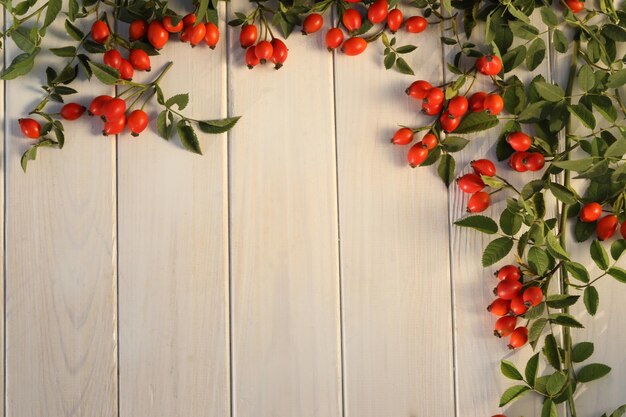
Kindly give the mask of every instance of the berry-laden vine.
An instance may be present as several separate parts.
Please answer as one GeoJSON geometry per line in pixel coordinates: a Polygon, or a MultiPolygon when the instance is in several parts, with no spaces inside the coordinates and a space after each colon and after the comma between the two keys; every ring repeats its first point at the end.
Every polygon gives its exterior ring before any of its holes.
{"type": "MultiPolygon", "coordinates": [[[[610,0],[553,2],[546,0],[412,0],[400,7],[399,0],[295,0],[273,1],[253,0],[248,14],[237,12],[228,24],[239,29],[239,41],[249,69],[270,61],[279,70],[288,58],[287,38],[297,28],[310,37],[323,29],[325,20],[333,24],[324,32],[326,48],[351,56],[359,55],[372,43],[380,40],[384,67],[413,75],[413,70],[404,57],[417,49],[416,45],[397,45],[396,31],[418,34],[435,24],[442,33],[441,41],[454,54],[446,69],[454,78],[443,83],[416,80],[405,91],[412,98],[420,101],[423,113],[433,117],[431,124],[416,127],[400,126],[391,142],[408,148],[408,163],[413,167],[438,164],[438,173],[447,186],[451,184],[456,171],[454,155],[471,141],[463,135],[481,132],[504,124],[496,144],[497,161],[508,161],[506,170],[527,174],[525,186],[516,187],[497,171],[503,170],[488,158],[471,161],[471,172],[458,177],[457,186],[468,195],[467,210],[470,214],[455,223],[497,237],[484,248],[482,264],[489,269],[512,254],[514,261],[496,269],[495,299],[487,309],[496,316],[495,335],[508,338],[508,348],[517,349],[529,344],[535,351],[522,372],[510,361],[501,361],[501,373],[517,382],[500,396],[501,408],[530,392],[543,398],[542,417],[558,416],[557,404],[566,403],[569,416],[577,417],[575,395],[578,388],[610,373],[609,365],[587,362],[595,350],[592,341],[573,341],[570,329],[584,326],[569,310],[580,301],[592,317],[599,309],[599,294],[594,283],[608,276],[626,284],[626,270],[616,265],[626,248],[626,124],[626,108],[618,90],[626,84],[626,57],[618,56],[618,46],[626,41],[626,9],[616,7],[610,0]],[[512,70],[534,70],[546,59],[546,37],[554,50],[570,59],[568,84],[561,86],[539,75],[524,83],[512,70]],[[589,254],[601,272],[595,277],[567,251],[568,229],[579,243],[593,237],[589,254]],[[506,205],[496,220],[484,215],[494,193],[507,193],[506,205]],[[492,86],[483,91],[471,91],[478,79],[492,86]],[[585,187],[581,192],[572,187],[572,174],[585,187]],[[548,215],[551,201],[557,201],[555,216],[548,215]],[[546,371],[539,375],[541,360],[546,362],[546,371]],[[612,239],[618,229],[623,239],[612,239]]],[[[222,133],[232,128],[239,119],[193,120],[182,113],[188,103],[188,94],[177,94],[166,99],[159,84],[173,64],[169,62],[150,83],[132,82],[134,71],[151,71],[151,57],[159,54],[171,38],[194,46],[214,48],[220,40],[217,0],[196,0],[190,13],[178,14],[164,0],[69,0],[64,11],[62,0],[39,3],[29,0],[16,3],[0,1],[12,23],[4,32],[22,52],[2,71],[2,78],[9,81],[32,71],[48,27],[62,14],[65,18],[64,28],[74,44],[48,49],[63,61],[55,68],[47,67],[43,98],[19,124],[25,137],[37,140],[23,155],[22,166],[36,157],[39,147],[64,147],[63,122],[79,119],[84,113],[102,118],[104,136],[117,135],[127,129],[136,137],[149,125],[148,114],[143,110],[153,97],[161,109],[155,127],[161,137],[170,139],[176,131],[185,149],[201,154],[196,129],[209,133],[222,133]],[[87,107],[65,99],[78,91],[69,86],[80,76],[116,87],[116,96],[101,95],[93,98],[87,107]]],[[[624,416],[626,405],[612,411],[610,417],[624,416]]]]}

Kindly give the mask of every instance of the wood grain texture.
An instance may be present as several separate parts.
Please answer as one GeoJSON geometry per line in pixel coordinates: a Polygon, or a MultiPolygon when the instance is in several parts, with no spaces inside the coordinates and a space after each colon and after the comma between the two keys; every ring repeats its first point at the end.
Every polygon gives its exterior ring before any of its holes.
{"type": "Polygon", "coordinates": [[[446,189],[433,169],[410,169],[406,159],[408,147],[395,147],[388,142],[399,125],[417,126],[428,123],[429,118],[420,114],[420,105],[403,92],[415,79],[427,79],[436,84],[442,77],[442,52],[437,31],[431,30],[419,35],[398,34],[398,45],[418,43],[420,50],[408,59],[417,75],[409,76],[383,68],[382,44],[374,41],[362,56],[349,57],[339,53],[335,56],[336,112],[340,221],[345,371],[345,404],[347,417],[403,416],[454,416],[454,392],[448,234],[447,221],[438,220],[448,210],[446,189]]]}
{"type": "MultiPolygon", "coordinates": [[[[486,312],[486,307],[495,299],[492,290],[498,282],[492,275],[499,267],[514,262],[512,254],[490,268],[483,268],[481,264],[482,251],[494,237],[456,226],[451,223],[467,215],[466,208],[469,195],[460,191],[454,184],[449,190],[449,212],[451,227],[451,265],[454,294],[455,341],[457,397],[457,417],[474,417],[497,414],[502,411],[508,415],[540,416],[541,404],[538,396],[528,395],[503,410],[498,409],[500,395],[515,382],[501,376],[499,363],[503,358],[513,362],[522,370],[533,352],[527,348],[516,351],[508,351],[508,340],[495,338],[492,331],[496,318],[486,312]]],[[[473,159],[488,158],[496,162],[495,150],[498,136],[502,126],[470,136],[471,142],[464,150],[454,155],[457,162],[457,176],[471,172],[470,163],[473,159]]],[[[551,76],[548,55],[542,63],[531,75],[523,65],[512,73],[518,75],[523,82],[528,83],[535,75],[542,74],[548,81],[551,76]]],[[[498,173],[519,187],[530,179],[532,174],[521,175],[513,172],[504,161],[497,164],[498,173]]],[[[492,196],[491,206],[484,214],[490,217],[498,216],[506,206],[507,190],[492,196]]],[[[479,74],[471,92],[493,90],[493,83],[486,77],[479,74]]],[[[446,46],[446,59],[451,63],[455,52],[446,46]]],[[[538,15],[533,17],[533,24],[542,30],[543,24],[538,15]]],[[[445,81],[451,81],[455,76],[446,69],[445,81]]],[[[485,26],[481,25],[474,29],[475,34],[483,33],[485,26]]],[[[462,65],[473,66],[474,59],[465,59],[462,65]]]]}
{"type": "MultiPolygon", "coordinates": [[[[116,301],[115,238],[114,141],[99,136],[100,124],[86,117],[76,122],[66,123],[66,144],[63,150],[42,149],[24,174],[20,166],[21,153],[34,141],[22,137],[17,121],[31,109],[44,94],[36,87],[45,83],[44,69],[47,65],[60,62],[43,53],[34,70],[26,79],[10,81],[6,85],[6,101],[12,104],[6,110],[6,255],[6,415],[13,417],[117,417],[116,301]]],[[[48,32],[45,47],[73,43],[64,33],[63,20],[59,19],[48,32]]],[[[79,88],[91,90],[93,94],[106,92],[107,88],[96,82],[78,81],[79,88]]],[[[18,52],[11,41],[6,41],[6,58],[9,62],[18,52]]],[[[51,104],[50,110],[61,107],[57,104],[51,104]]]]}
{"type": "MultiPolygon", "coordinates": [[[[127,134],[119,138],[118,158],[120,247],[119,263],[120,289],[120,417],[229,416],[228,288],[227,183],[226,135],[199,135],[204,156],[196,155],[184,150],[177,139],[167,142],[158,136],[153,125],[136,139],[127,134]]],[[[147,78],[153,78],[167,60],[174,61],[174,66],[164,80],[162,86],[166,97],[185,92],[190,92],[189,106],[182,112],[194,118],[213,119],[226,116],[226,40],[222,39],[213,52],[205,44],[194,48],[172,39],[164,50],[164,56],[153,58],[155,68],[147,78]]],[[[174,7],[180,13],[188,13],[184,6],[174,7]]],[[[226,30],[222,19],[221,31],[226,30]]]]}
{"type": "MultiPolygon", "coordinates": [[[[339,315],[338,240],[334,138],[332,57],[324,50],[321,36],[304,37],[296,32],[287,41],[291,53],[284,67],[276,72],[271,64],[262,65],[251,71],[244,66],[244,53],[238,43],[239,29],[231,29],[229,51],[230,113],[246,115],[229,136],[230,177],[233,380],[233,417],[297,416],[302,417],[337,417],[341,415],[339,315]]],[[[231,12],[249,10],[249,3],[244,0],[233,0],[231,12]]]]}

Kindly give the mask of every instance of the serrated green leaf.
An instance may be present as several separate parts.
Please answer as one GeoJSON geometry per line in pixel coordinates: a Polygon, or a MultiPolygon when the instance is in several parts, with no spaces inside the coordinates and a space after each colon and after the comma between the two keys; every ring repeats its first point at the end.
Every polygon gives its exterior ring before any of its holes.
{"type": "MultiPolygon", "coordinates": [[[[539,318],[533,322],[529,329],[528,340],[531,343],[537,341],[541,335],[547,323],[547,319],[543,318],[539,318]]],[[[528,379],[528,373],[527,375],[527,381],[528,379]]],[[[534,383],[530,384],[534,386],[534,383]]]]}
{"type": "Polygon", "coordinates": [[[542,351],[548,362],[551,366],[557,370],[561,369],[560,357],[559,355],[558,346],[555,337],[551,334],[547,334],[544,340],[544,347],[542,351]]]}
{"type": "Polygon", "coordinates": [[[553,294],[548,296],[546,301],[549,307],[556,309],[561,309],[572,305],[576,303],[580,296],[571,295],[559,294],[553,294]]]}
{"type": "Polygon", "coordinates": [[[622,69],[615,72],[610,75],[609,76],[606,86],[609,88],[617,88],[623,86],[626,82],[626,69],[622,69]]]}
{"type": "Polygon", "coordinates": [[[98,80],[105,84],[110,85],[114,85],[119,81],[120,77],[119,71],[111,67],[93,61],[89,61],[89,65],[94,74],[98,80]]]}
{"type": "Polygon", "coordinates": [[[519,398],[531,389],[527,386],[523,385],[516,385],[507,389],[502,395],[500,399],[499,407],[502,407],[511,402],[519,398]]]}
{"type": "Polygon", "coordinates": [[[410,75],[414,75],[414,72],[410,66],[402,57],[398,57],[396,60],[395,64],[396,68],[400,73],[410,75]]]}
{"type": "Polygon", "coordinates": [[[541,37],[537,37],[531,44],[528,49],[528,53],[526,59],[526,65],[529,71],[535,70],[543,61],[545,57],[546,52],[546,48],[545,41],[541,37]]]}
{"type": "Polygon", "coordinates": [[[590,286],[585,289],[583,295],[584,304],[589,314],[593,316],[597,313],[598,308],[599,304],[599,295],[597,290],[594,286],[590,286]]]}
{"type": "Polygon", "coordinates": [[[189,100],[189,95],[188,93],[184,93],[182,94],[177,94],[171,97],[165,102],[165,106],[169,108],[170,108],[175,105],[177,106],[179,110],[183,110],[187,107],[189,100]]]}
{"type": "Polygon", "coordinates": [[[547,272],[550,265],[550,260],[547,253],[543,250],[536,246],[532,246],[529,250],[527,258],[530,267],[536,274],[541,275],[547,272]]]}
{"type": "Polygon", "coordinates": [[[48,5],[42,28],[46,28],[56,19],[62,8],[63,2],[62,0],[48,0],[48,5]]]}
{"type": "Polygon", "coordinates": [[[535,353],[528,361],[525,368],[525,373],[526,381],[532,388],[535,384],[535,380],[537,375],[539,360],[539,353],[535,353]]]}
{"type": "Polygon", "coordinates": [[[566,383],[568,379],[566,375],[560,372],[554,372],[548,379],[546,385],[546,391],[550,396],[554,396],[558,394],[564,388],[566,383]]]}
{"type": "Polygon", "coordinates": [[[510,379],[522,381],[520,380],[523,380],[523,376],[521,374],[517,369],[514,364],[509,361],[506,360],[502,360],[500,366],[501,371],[504,376],[510,379]]]}
{"type": "Polygon", "coordinates": [[[550,183],[549,188],[552,193],[557,199],[566,204],[571,205],[576,203],[578,199],[576,195],[573,190],[562,185],[557,183],[550,183]]]}
{"type": "Polygon", "coordinates": [[[569,256],[555,236],[551,231],[546,234],[546,242],[548,249],[553,257],[564,260],[570,260],[569,256]]]}
{"type": "Polygon", "coordinates": [[[202,132],[210,134],[220,134],[228,131],[234,127],[241,117],[239,116],[229,118],[210,120],[201,121],[197,124],[202,132]]]}
{"type": "Polygon", "coordinates": [[[619,281],[623,283],[626,283],[626,272],[623,268],[617,267],[612,267],[608,269],[607,273],[614,278],[619,281]]]}
{"type": "Polygon", "coordinates": [[[598,267],[603,270],[607,270],[609,267],[609,257],[606,251],[602,245],[598,240],[594,240],[590,247],[590,254],[592,258],[598,267]]]}
{"type": "Polygon", "coordinates": [[[482,265],[486,267],[490,266],[496,263],[506,256],[509,253],[513,246],[513,239],[506,237],[500,237],[490,242],[485,249],[482,256],[482,265]]]}
{"type": "Polygon", "coordinates": [[[594,351],[594,347],[593,343],[589,342],[582,342],[575,345],[572,350],[571,359],[574,362],[579,363],[584,361],[591,357],[594,351]]]}
{"type": "Polygon", "coordinates": [[[578,84],[581,90],[587,92],[593,89],[595,85],[596,80],[593,69],[589,65],[585,64],[580,67],[578,74],[578,84]]]}
{"type": "Polygon", "coordinates": [[[578,382],[585,383],[593,381],[601,378],[605,376],[611,371],[610,367],[604,364],[596,363],[592,363],[581,368],[577,373],[577,378],[578,382]]]}
{"type": "Polygon", "coordinates": [[[558,411],[556,406],[553,400],[549,398],[547,398],[544,403],[542,409],[541,417],[558,417],[558,411]]]}
{"type": "Polygon", "coordinates": [[[198,139],[194,130],[185,120],[180,120],[176,125],[177,131],[183,145],[186,149],[194,153],[202,155],[202,153],[198,139]]]}
{"type": "Polygon", "coordinates": [[[456,134],[462,134],[473,133],[482,131],[487,130],[498,125],[499,123],[498,118],[486,112],[472,112],[467,115],[461,122],[455,131],[456,134]]]}
{"type": "Polygon", "coordinates": [[[558,102],[564,99],[565,93],[561,87],[557,85],[551,84],[544,81],[534,81],[533,84],[537,92],[540,96],[547,101],[552,102],[558,102]]]}
{"type": "Polygon", "coordinates": [[[465,148],[465,147],[470,141],[462,137],[454,136],[446,136],[442,143],[442,145],[446,151],[452,153],[457,152],[465,148]]]}
{"type": "Polygon", "coordinates": [[[579,328],[585,328],[582,324],[572,316],[570,314],[562,313],[555,313],[548,316],[551,323],[559,325],[566,327],[579,328]]]}

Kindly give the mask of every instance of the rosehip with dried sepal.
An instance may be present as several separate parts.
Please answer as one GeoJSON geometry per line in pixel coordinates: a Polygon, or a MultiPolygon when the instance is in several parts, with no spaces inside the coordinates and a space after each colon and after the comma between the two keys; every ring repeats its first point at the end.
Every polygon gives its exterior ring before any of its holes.
{"type": "Polygon", "coordinates": [[[255,52],[255,46],[253,45],[254,46],[249,46],[247,50],[246,51],[245,58],[246,64],[249,69],[251,69],[258,65],[260,61],[255,52]]]}
{"type": "Polygon", "coordinates": [[[350,8],[345,11],[342,17],[342,22],[344,26],[348,32],[352,32],[356,31],[360,29],[362,24],[362,18],[360,13],[355,9],[350,8]]]}
{"type": "Polygon", "coordinates": [[[524,172],[528,171],[528,167],[526,165],[526,160],[529,154],[526,152],[516,152],[509,158],[509,166],[513,169],[518,172],[524,172]]]}
{"type": "Polygon", "coordinates": [[[502,299],[497,297],[486,309],[493,314],[500,317],[505,316],[509,314],[511,310],[511,301],[502,299]]]}
{"type": "Polygon", "coordinates": [[[426,149],[431,150],[435,148],[437,146],[438,142],[437,137],[433,134],[431,133],[427,133],[422,139],[423,144],[426,149]]]}
{"type": "Polygon", "coordinates": [[[618,219],[615,215],[611,214],[606,216],[599,220],[596,226],[596,233],[599,240],[602,241],[606,240],[612,237],[617,229],[619,223],[618,219]]]}
{"type": "Polygon", "coordinates": [[[281,40],[277,38],[273,38],[271,42],[273,50],[271,61],[275,64],[275,69],[277,70],[281,68],[286,60],[288,56],[288,49],[285,43],[281,40]]]}
{"type": "Polygon", "coordinates": [[[110,35],[110,30],[106,22],[100,20],[96,20],[98,21],[94,22],[91,28],[91,36],[94,42],[101,44],[104,44],[108,39],[110,35]]]}
{"type": "Polygon", "coordinates": [[[432,104],[432,105],[426,101],[425,100],[422,104],[422,112],[430,116],[434,116],[437,115],[442,111],[443,107],[443,103],[432,104]]]}
{"type": "Polygon", "coordinates": [[[141,110],[142,109],[138,109],[131,112],[128,116],[127,120],[127,124],[132,136],[137,136],[147,127],[149,120],[148,116],[145,111],[141,110]]]}
{"type": "Polygon", "coordinates": [[[424,17],[420,16],[413,16],[406,19],[405,23],[405,27],[408,32],[416,34],[422,32],[426,29],[428,25],[428,21],[424,17]]]}
{"type": "Polygon", "coordinates": [[[469,198],[467,208],[468,213],[479,213],[485,211],[489,207],[490,203],[490,195],[485,192],[481,191],[474,194],[469,198]]]}
{"type": "Polygon", "coordinates": [[[518,295],[511,300],[511,311],[514,315],[519,316],[525,314],[528,309],[528,307],[524,302],[523,297],[518,295]]]}
{"type": "Polygon", "coordinates": [[[496,276],[499,281],[508,280],[512,280],[519,281],[521,277],[521,271],[517,266],[513,265],[507,265],[502,267],[496,272],[496,276]]]}
{"type": "Polygon", "coordinates": [[[439,119],[441,126],[445,132],[453,132],[459,125],[461,121],[461,117],[455,117],[454,115],[450,114],[449,110],[445,110],[442,114],[439,119]]]}
{"type": "Polygon", "coordinates": [[[513,316],[503,316],[498,319],[495,323],[494,330],[494,335],[499,338],[508,336],[512,334],[514,330],[517,323],[517,318],[513,316]]]}
{"type": "Polygon", "coordinates": [[[92,116],[101,116],[103,113],[103,106],[109,101],[113,99],[113,97],[106,95],[101,95],[94,98],[91,102],[88,109],[88,114],[92,116]]]}
{"type": "Polygon", "coordinates": [[[393,33],[397,32],[401,26],[403,22],[403,13],[398,9],[394,9],[388,12],[387,19],[387,28],[393,33]]]}
{"type": "Polygon", "coordinates": [[[218,26],[211,22],[205,23],[205,35],[204,40],[206,44],[211,48],[209,49],[214,49],[218,43],[220,38],[220,32],[218,26]]]}
{"type": "Polygon", "coordinates": [[[135,70],[144,71],[150,71],[151,67],[150,58],[146,51],[139,49],[131,49],[128,60],[132,66],[135,70]]]}
{"type": "Polygon", "coordinates": [[[267,61],[271,59],[273,53],[273,49],[272,44],[268,41],[265,40],[258,43],[255,47],[255,55],[259,60],[262,65],[267,61]]]}
{"type": "Polygon", "coordinates": [[[325,43],[327,48],[329,52],[337,48],[342,44],[344,39],[344,35],[342,30],[338,28],[332,28],[328,30],[325,36],[325,43]]]}
{"type": "Polygon", "coordinates": [[[539,305],[543,299],[543,292],[539,287],[533,286],[526,289],[523,294],[523,300],[527,307],[533,307],[539,305]]]}
{"type": "Polygon", "coordinates": [[[371,23],[376,24],[383,22],[387,17],[389,10],[389,6],[387,0],[376,0],[368,7],[367,14],[368,19],[371,23]]]}
{"type": "Polygon", "coordinates": [[[63,119],[72,121],[78,119],[85,112],[86,108],[78,103],[67,103],[61,108],[60,115],[63,119]]]}
{"type": "Polygon", "coordinates": [[[412,98],[417,100],[421,100],[425,98],[428,93],[433,87],[429,82],[422,80],[417,80],[410,85],[405,91],[407,95],[408,95],[412,98]]]}
{"type": "Polygon", "coordinates": [[[480,176],[474,173],[469,173],[464,175],[457,179],[457,183],[460,190],[466,193],[472,194],[480,191],[485,188],[485,184],[480,176]]]}
{"type": "Polygon", "coordinates": [[[103,120],[108,121],[116,120],[122,116],[126,111],[126,102],[122,98],[116,97],[108,101],[103,105],[102,112],[102,116],[103,120]]]}
{"type": "Polygon", "coordinates": [[[19,118],[18,121],[22,134],[26,137],[33,139],[37,139],[41,136],[41,132],[42,128],[39,122],[31,118],[19,118]]]}
{"type": "Polygon", "coordinates": [[[409,164],[411,168],[415,168],[421,164],[427,159],[428,155],[428,149],[425,148],[421,142],[418,142],[412,146],[409,150],[407,156],[409,164]]]}
{"type": "Polygon", "coordinates": [[[509,340],[508,348],[512,350],[513,349],[519,348],[526,344],[528,340],[528,329],[524,326],[520,326],[513,331],[509,340]]]}
{"type": "Polygon", "coordinates": [[[190,24],[191,25],[186,25],[181,36],[181,40],[185,41],[190,43],[192,47],[194,47],[204,40],[206,33],[206,26],[203,24],[194,25],[190,24]]]}
{"type": "Polygon", "coordinates": [[[495,176],[496,172],[496,168],[493,162],[487,159],[481,159],[477,160],[471,161],[470,165],[476,174],[491,177],[495,176]]]}
{"type": "Polygon", "coordinates": [[[115,69],[119,69],[121,65],[123,58],[119,51],[115,50],[116,49],[111,49],[103,54],[103,63],[108,66],[115,69]]]}
{"type": "Polygon", "coordinates": [[[435,87],[428,90],[424,98],[424,102],[430,105],[435,105],[442,104],[445,96],[443,90],[437,87],[435,87]]]}
{"type": "Polygon", "coordinates": [[[508,134],[506,139],[508,144],[514,150],[518,152],[523,152],[528,150],[532,145],[532,138],[528,135],[522,132],[516,131],[517,132],[512,132],[508,134]]]}
{"type": "Polygon", "coordinates": [[[501,59],[495,55],[486,55],[477,59],[475,64],[476,68],[480,73],[485,75],[494,76],[499,74],[503,67],[501,59]]]}
{"type": "Polygon", "coordinates": [[[242,48],[247,48],[255,44],[257,40],[258,36],[258,32],[256,26],[252,24],[244,25],[241,30],[239,38],[240,44],[242,48]]]}
{"type": "Polygon", "coordinates": [[[306,35],[314,33],[320,30],[323,26],[324,20],[322,15],[318,13],[311,13],[304,19],[303,24],[302,35],[306,35]]]}
{"type": "Polygon", "coordinates": [[[102,132],[104,136],[115,135],[119,134],[123,131],[126,126],[126,117],[124,113],[122,115],[115,119],[105,122],[104,127],[102,132]]]}
{"type": "Polygon", "coordinates": [[[408,145],[413,141],[414,135],[413,131],[408,128],[404,127],[397,130],[390,142],[397,145],[408,145]]]}
{"type": "Polygon", "coordinates": [[[593,222],[599,219],[602,214],[602,207],[599,203],[595,202],[591,202],[586,204],[582,207],[580,212],[579,217],[581,221],[586,223],[593,222]]]}
{"type": "Polygon", "coordinates": [[[360,54],[366,50],[368,44],[366,40],[360,37],[352,37],[344,42],[341,50],[348,56],[355,56],[360,54]]]}
{"type": "Polygon", "coordinates": [[[545,165],[545,157],[541,153],[533,152],[528,154],[524,161],[526,166],[530,172],[535,172],[541,170],[545,165]]]}
{"type": "Polygon", "coordinates": [[[448,112],[452,115],[456,117],[462,117],[467,113],[469,104],[467,98],[464,96],[460,95],[456,96],[449,100],[448,105],[448,112]]]}
{"type": "Polygon", "coordinates": [[[519,281],[511,279],[506,279],[499,282],[494,291],[494,294],[500,298],[507,300],[511,300],[519,295],[522,289],[522,283],[519,281]]]}
{"type": "Polygon", "coordinates": [[[469,108],[471,112],[481,112],[485,110],[484,103],[486,96],[487,98],[487,93],[483,92],[478,92],[471,95],[468,101],[469,103],[469,108]]]}
{"type": "Polygon", "coordinates": [[[146,35],[148,28],[148,24],[145,20],[141,19],[136,19],[130,23],[129,28],[129,38],[131,41],[135,41],[143,39],[146,35]]]}
{"type": "Polygon", "coordinates": [[[501,96],[497,94],[488,94],[485,98],[483,103],[484,109],[494,116],[499,114],[503,110],[504,106],[504,102],[501,96]]]}

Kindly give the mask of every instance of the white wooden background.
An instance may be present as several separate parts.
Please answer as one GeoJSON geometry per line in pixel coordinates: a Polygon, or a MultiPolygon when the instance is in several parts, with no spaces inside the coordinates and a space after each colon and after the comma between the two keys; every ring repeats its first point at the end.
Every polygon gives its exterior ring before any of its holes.
{"type": "MultiPolygon", "coordinates": [[[[417,42],[420,50],[408,57],[418,76],[407,76],[382,69],[382,46],[373,43],[363,56],[351,58],[326,52],[322,33],[304,37],[296,33],[288,39],[289,60],[279,72],[268,65],[251,71],[245,67],[237,31],[222,24],[223,38],[215,51],[171,42],[154,62],[155,69],[172,59],[176,65],[163,84],[166,94],[191,91],[190,114],[197,117],[244,116],[230,134],[200,137],[205,156],[193,155],[157,137],[153,126],[136,140],[126,134],[115,140],[100,137],[99,124],[85,118],[67,125],[67,143],[63,151],[43,150],[23,175],[18,159],[30,141],[21,137],[16,120],[38,101],[43,67],[53,60],[45,57],[28,79],[3,84],[4,149],[1,195],[4,205],[4,322],[3,396],[5,415],[12,417],[227,417],[477,417],[498,414],[498,396],[510,384],[499,375],[498,362],[503,356],[521,364],[531,355],[530,348],[512,354],[490,334],[494,319],[485,312],[494,278],[480,266],[480,250],[488,241],[483,237],[450,225],[463,214],[467,198],[452,187],[448,192],[431,169],[409,169],[405,162],[405,151],[387,143],[399,123],[415,125],[424,118],[403,91],[416,77],[438,82],[451,76],[444,70],[439,29],[432,28],[420,35],[400,35],[400,42],[417,42]]],[[[611,375],[580,393],[579,416],[596,416],[626,402],[625,321],[621,319],[626,288],[608,280],[600,285],[602,310],[592,323],[582,310],[577,314],[590,327],[573,333],[578,340],[589,338],[596,342],[596,358],[613,366],[611,375]]],[[[457,173],[467,172],[471,159],[493,154],[495,131],[478,136],[457,158],[457,173]]],[[[509,416],[539,416],[538,402],[530,395],[507,411],[509,416]]],[[[562,60],[552,53],[537,71],[554,80],[562,76],[562,60]]],[[[46,39],[50,47],[65,43],[61,19],[46,39]]],[[[83,81],[79,84],[93,96],[113,90],[83,81]]],[[[247,0],[232,0],[228,12],[248,10],[247,0]]],[[[18,52],[8,41],[4,59],[9,62],[18,52]]],[[[577,249],[584,257],[588,244],[577,249]]]]}

